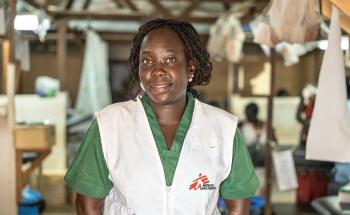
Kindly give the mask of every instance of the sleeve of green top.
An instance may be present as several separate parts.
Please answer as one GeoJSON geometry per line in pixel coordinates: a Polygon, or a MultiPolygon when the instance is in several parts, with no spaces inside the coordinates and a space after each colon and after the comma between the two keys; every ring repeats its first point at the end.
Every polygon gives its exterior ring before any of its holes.
{"type": "Polygon", "coordinates": [[[225,199],[237,199],[246,198],[254,195],[259,185],[259,182],[255,172],[255,170],[251,161],[250,156],[248,151],[244,140],[238,128],[237,128],[234,139],[233,150],[233,154],[231,170],[229,176],[221,183],[220,190],[220,196],[225,199]]]}
{"type": "Polygon", "coordinates": [[[87,196],[95,198],[103,198],[107,196],[109,192],[112,187],[112,183],[109,179],[109,172],[104,158],[98,125],[96,118],[92,123],[87,131],[84,136],[83,141],[79,148],[78,152],[71,166],[68,170],[64,178],[65,181],[70,188],[76,192],[81,194],[87,196]]]}

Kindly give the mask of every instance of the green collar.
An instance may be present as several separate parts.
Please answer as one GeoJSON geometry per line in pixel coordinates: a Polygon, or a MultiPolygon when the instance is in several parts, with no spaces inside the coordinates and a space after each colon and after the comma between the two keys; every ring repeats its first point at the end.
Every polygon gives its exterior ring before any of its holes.
{"type": "MultiPolygon", "coordinates": [[[[182,145],[192,120],[192,116],[194,108],[195,101],[191,93],[187,93],[187,104],[185,110],[178,127],[176,133],[173,143],[172,147],[171,147],[170,151],[174,151],[181,152],[182,145]]],[[[163,133],[162,132],[159,124],[155,114],[153,110],[148,101],[148,95],[144,94],[141,99],[141,101],[145,110],[149,124],[150,124],[151,130],[157,146],[158,151],[168,150],[163,133]]]]}

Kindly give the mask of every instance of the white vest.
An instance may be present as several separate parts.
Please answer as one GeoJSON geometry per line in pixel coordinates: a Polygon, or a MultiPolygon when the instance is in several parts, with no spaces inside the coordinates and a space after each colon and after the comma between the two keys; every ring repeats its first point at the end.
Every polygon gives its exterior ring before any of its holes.
{"type": "Polygon", "coordinates": [[[130,101],[114,104],[97,113],[97,118],[99,126],[104,157],[109,170],[109,177],[114,186],[105,200],[104,214],[113,215],[135,214],[140,215],[205,215],[220,214],[216,206],[221,182],[229,175],[231,168],[234,136],[237,124],[237,118],[224,111],[195,100],[195,104],[192,121],[182,147],[181,153],[171,187],[167,187],[162,165],[146,114],[140,100],[130,101]]]}

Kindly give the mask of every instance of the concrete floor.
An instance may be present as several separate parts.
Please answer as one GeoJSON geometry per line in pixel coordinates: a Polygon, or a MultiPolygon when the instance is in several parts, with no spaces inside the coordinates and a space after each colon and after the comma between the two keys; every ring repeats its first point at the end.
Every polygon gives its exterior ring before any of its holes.
{"type": "Polygon", "coordinates": [[[44,215],[74,215],[76,214],[74,208],[72,206],[58,207],[50,207],[50,206],[41,214],[44,215]]]}

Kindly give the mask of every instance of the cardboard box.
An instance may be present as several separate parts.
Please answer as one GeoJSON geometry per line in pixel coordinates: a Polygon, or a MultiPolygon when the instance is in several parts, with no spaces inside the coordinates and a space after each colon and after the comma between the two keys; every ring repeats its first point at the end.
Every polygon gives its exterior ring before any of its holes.
{"type": "Polygon", "coordinates": [[[26,151],[35,150],[43,150],[50,149],[53,144],[54,144],[55,140],[55,127],[52,125],[17,125],[14,130],[14,134],[15,148],[19,150],[28,150],[26,151]]]}

